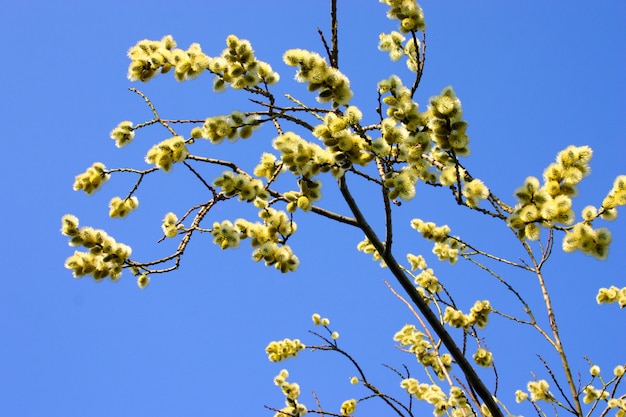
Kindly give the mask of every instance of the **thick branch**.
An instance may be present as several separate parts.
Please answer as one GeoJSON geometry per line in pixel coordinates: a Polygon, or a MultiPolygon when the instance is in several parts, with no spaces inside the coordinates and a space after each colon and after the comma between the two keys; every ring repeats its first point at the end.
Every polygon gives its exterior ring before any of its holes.
{"type": "Polygon", "coordinates": [[[338,57],[339,57],[338,46],[338,30],[337,7],[337,0],[331,0],[331,29],[332,37],[331,41],[332,45],[331,54],[331,66],[334,68],[339,68],[338,57]]]}
{"type": "Polygon", "coordinates": [[[465,357],[452,337],[440,322],[438,318],[428,306],[395,259],[390,251],[386,251],[384,245],[364,217],[352,196],[347,186],[345,176],[343,176],[338,180],[340,190],[365,235],[376,249],[392,273],[429,324],[441,340],[462,371],[471,386],[481,398],[494,417],[503,417],[502,412],[494,400],[490,392],[476,373],[472,366],[465,357]]]}

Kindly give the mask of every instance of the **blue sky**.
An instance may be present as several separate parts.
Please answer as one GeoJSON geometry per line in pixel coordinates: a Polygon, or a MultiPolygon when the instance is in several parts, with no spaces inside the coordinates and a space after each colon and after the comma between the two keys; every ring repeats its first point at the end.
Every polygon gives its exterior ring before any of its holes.
{"type": "MultiPolygon", "coordinates": [[[[331,318],[333,329],[341,333],[340,344],[360,361],[376,384],[402,398],[396,377],[380,364],[411,366],[420,375],[414,359],[393,349],[392,334],[413,318],[385,288],[386,272],[354,249],[363,235],[323,219],[302,216],[292,244],[302,263],[298,273],[287,276],[249,261],[250,247],[222,252],[203,236],[192,242],[180,271],[153,279],[149,288],[141,292],[128,272],[118,283],[75,280],[62,264],[72,252],[59,232],[61,215],[74,212],[83,224],[105,229],[118,240],[132,245],[135,255],[145,260],[173,250],[172,241],[159,245],[160,220],[167,211],[183,211],[199,191],[180,170],[148,179],[139,193],[140,208],[125,220],[107,219],[109,198],[127,193],[135,178],[118,176],[92,197],[72,191],[73,177],[98,159],[107,165],[144,167],[143,155],[152,144],[168,136],[156,128],[139,133],[135,143],[119,151],[107,135],[120,120],[145,121],[151,117],[143,101],[126,89],[133,85],[149,95],[164,118],[200,118],[249,108],[244,94],[212,94],[210,76],[181,84],[164,75],[143,86],[126,80],[127,49],[141,39],[172,34],[182,48],[199,41],[208,55],[219,55],[230,32],[251,41],[258,57],[268,62],[283,76],[278,88],[312,100],[280,58],[287,48],[303,48],[323,52],[317,33],[318,25],[328,34],[328,1],[275,1],[271,3],[246,0],[228,4],[191,0],[180,5],[159,0],[147,2],[11,2],[4,5],[0,26],[5,41],[0,110],[6,161],[0,167],[0,182],[5,196],[0,287],[0,416],[229,416],[272,415],[263,405],[281,407],[284,398],[271,379],[285,366],[303,391],[302,401],[313,408],[312,389],[326,408],[337,411],[343,400],[364,395],[363,389],[347,383],[354,370],[336,356],[318,351],[278,365],[267,361],[264,349],[269,341],[289,337],[316,343],[307,333],[314,311],[331,318]]],[[[558,151],[571,144],[593,147],[592,175],[582,183],[576,211],[588,204],[599,204],[618,174],[626,174],[624,120],[626,53],[626,6],[622,1],[482,2],[444,2],[422,1],[428,27],[426,70],[416,98],[424,109],[428,98],[451,84],[462,101],[471,140],[470,171],[511,204],[513,191],[529,175],[539,176],[558,151]]],[[[586,374],[585,354],[607,371],[624,361],[625,319],[616,306],[597,306],[594,299],[598,287],[626,284],[622,262],[626,251],[624,213],[611,226],[615,237],[608,261],[600,262],[579,254],[565,255],[555,250],[553,264],[546,269],[569,357],[586,374]]],[[[386,7],[374,0],[339,0],[341,67],[355,89],[355,102],[374,123],[375,83],[394,73],[409,79],[403,63],[392,64],[376,47],[379,33],[395,30],[395,23],[385,18],[386,7]]],[[[398,246],[417,253],[431,250],[407,225],[412,216],[450,225],[454,232],[483,248],[510,256],[521,256],[513,237],[485,218],[454,207],[448,199],[421,186],[416,201],[398,209],[398,246]]],[[[500,372],[500,394],[516,414],[532,413],[531,409],[515,405],[511,394],[531,379],[531,371],[547,377],[535,354],[545,352],[545,344],[522,328],[495,321],[486,333],[500,372]]],[[[502,295],[497,285],[474,268],[440,265],[430,257],[428,262],[469,308],[475,299],[502,295]]],[[[250,166],[269,145],[275,133],[263,128],[251,140],[218,148],[205,143],[206,154],[232,155],[250,166]]],[[[507,278],[528,291],[536,291],[533,277],[502,269],[507,278]]],[[[214,213],[215,221],[241,216],[239,209],[227,205],[214,213]]],[[[381,415],[382,405],[372,401],[359,405],[362,416],[381,415]]],[[[368,213],[378,213],[365,188],[355,188],[368,213]]],[[[338,207],[332,181],[327,181],[323,203],[338,207]]]]}

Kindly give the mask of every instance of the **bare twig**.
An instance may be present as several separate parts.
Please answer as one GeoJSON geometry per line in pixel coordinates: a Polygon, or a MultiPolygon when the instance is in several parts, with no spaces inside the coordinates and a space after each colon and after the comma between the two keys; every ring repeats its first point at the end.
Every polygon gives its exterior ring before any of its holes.
{"type": "Polygon", "coordinates": [[[371,383],[370,383],[361,367],[355,359],[348,353],[338,347],[335,341],[331,341],[316,332],[308,331],[323,340],[328,344],[326,345],[307,347],[312,350],[336,351],[348,359],[356,369],[356,371],[359,375],[364,386],[374,393],[374,396],[380,398],[396,412],[399,416],[404,416],[401,410],[396,406],[398,406],[411,414],[407,407],[398,401],[382,392],[371,383]]]}
{"type": "Polygon", "coordinates": [[[216,192],[215,188],[208,184],[204,178],[188,163],[185,161],[183,161],[183,164],[201,181],[205,187],[211,191],[214,196],[218,195],[217,194],[217,190],[216,192]]]}
{"type": "Polygon", "coordinates": [[[129,90],[137,94],[144,99],[147,104],[151,110],[155,117],[155,121],[159,123],[165,127],[172,135],[177,136],[177,134],[173,128],[165,121],[161,119],[156,110],[154,106],[148,98],[148,97],[144,95],[141,91],[133,87],[129,87],[129,90]]]}
{"type": "Polygon", "coordinates": [[[186,231],[178,246],[176,251],[172,254],[163,258],[154,261],[144,262],[137,262],[129,259],[125,263],[130,267],[135,267],[140,268],[151,274],[170,272],[179,268],[181,259],[194,231],[196,230],[203,219],[210,210],[221,198],[214,198],[203,205],[195,216],[191,226],[186,231]],[[174,259],[174,265],[167,268],[159,269],[150,269],[148,267],[165,263],[174,259]]]}
{"type": "Polygon", "coordinates": [[[541,355],[537,355],[537,356],[544,366],[544,367],[550,376],[552,380],[555,384],[561,395],[569,405],[569,409],[565,408],[571,413],[575,414],[574,407],[569,400],[567,396],[564,392],[557,379],[548,364],[545,360],[541,355]]]}
{"type": "Polygon", "coordinates": [[[505,258],[499,257],[486,252],[480,250],[471,245],[464,241],[454,236],[449,236],[447,237],[456,241],[460,244],[472,250],[474,253],[465,253],[467,259],[474,255],[480,255],[498,262],[511,266],[519,268],[530,271],[534,271],[533,268],[526,265],[516,263],[505,258]]]}

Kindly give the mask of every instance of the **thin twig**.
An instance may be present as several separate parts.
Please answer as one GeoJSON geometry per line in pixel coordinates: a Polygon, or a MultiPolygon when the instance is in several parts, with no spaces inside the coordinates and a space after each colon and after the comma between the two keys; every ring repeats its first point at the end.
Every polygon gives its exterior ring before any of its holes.
{"type": "Polygon", "coordinates": [[[565,400],[568,404],[570,408],[566,410],[572,413],[575,414],[574,407],[571,403],[568,398],[565,394],[557,379],[553,373],[547,362],[545,360],[541,355],[537,354],[537,356],[542,363],[543,363],[544,367],[550,376],[552,380],[555,384],[561,395],[565,400]]]}
{"type": "Polygon", "coordinates": [[[472,250],[474,253],[466,253],[468,258],[474,255],[480,255],[498,262],[515,267],[523,269],[529,271],[534,271],[534,269],[526,265],[516,263],[505,258],[502,258],[480,250],[455,236],[448,236],[448,238],[456,241],[460,244],[472,250]]]}
{"type": "Polygon", "coordinates": [[[543,297],[548,317],[554,340],[555,348],[561,359],[563,369],[570,389],[570,393],[574,402],[574,413],[579,416],[583,416],[582,407],[579,400],[577,391],[569,363],[564,350],[559,331],[554,310],[552,305],[551,298],[549,293],[539,264],[535,258],[531,248],[527,242],[522,242],[523,247],[525,248],[533,264],[535,271],[543,297]]]}
{"type": "Polygon", "coordinates": [[[202,220],[210,210],[220,199],[218,198],[213,198],[202,206],[195,216],[191,226],[185,233],[178,246],[176,251],[172,254],[163,258],[154,261],[144,262],[137,262],[129,259],[125,263],[130,267],[137,267],[143,269],[152,274],[169,272],[179,268],[182,256],[190,240],[193,233],[199,225],[202,220]],[[149,269],[148,266],[159,265],[167,262],[174,259],[174,263],[171,267],[160,269],[149,269]]]}
{"type": "Polygon", "coordinates": [[[395,411],[398,415],[403,416],[405,415],[396,407],[396,404],[410,413],[406,406],[389,396],[381,392],[381,391],[368,381],[366,376],[360,365],[358,363],[352,356],[337,346],[336,341],[331,341],[316,332],[310,331],[308,331],[326,342],[327,345],[309,347],[309,349],[313,350],[336,351],[348,359],[355,368],[361,379],[363,385],[375,394],[375,396],[380,398],[395,411]]]}
{"type": "Polygon", "coordinates": [[[185,161],[183,161],[183,164],[201,181],[205,187],[211,191],[214,196],[217,194],[215,188],[208,184],[206,180],[189,164],[185,161]]]}
{"type": "Polygon", "coordinates": [[[332,67],[333,58],[331,50],[326,40],[322,30],[318,26],[317,30],[326,52],[330,62],[332,67]]]}
{"type": "Polygon", "coordinates": [[[147,96],[139,90],[129,86],[129,90],[137,94],[142,97],[149,107],[154,115],[156,121],[165,127],[172,135],[177,136],[177,134],[173,128],[165,121],[161,119],[156,110],[156,109],[147,96]]]}
{"type": "Polygon", "coordinates": [[[437,360],[441,370],[445,376],[450,386],[453,386],[453,384],[449,374],[447,371],[445,366],[442,361],[439,353],[437,347],[437,343],[434,339],[431,333],[419,314],[415,310],[411,304],[393,289],[389,283],[385,280],[384,282],[388,289],[407,306],[419,322],[421,326],[424,330],[432,345],[435,352],[435,356],[437,360]]]}

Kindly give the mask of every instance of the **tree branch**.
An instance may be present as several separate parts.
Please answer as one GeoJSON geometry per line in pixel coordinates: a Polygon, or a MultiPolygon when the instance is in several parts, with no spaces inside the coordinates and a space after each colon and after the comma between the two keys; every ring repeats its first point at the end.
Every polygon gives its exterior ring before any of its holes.
{"type": "Polygon", "coordinates": [[[338,30],[337,7],[337,0],[331,0],[331,41],[332,45],[331,54],[331,66],[334,68],[339,68],[339,64],[338,60],[339,56],[338,45],[338,30]]]}
{"type": "Polygon", "coordinates": [[[345,200],[349,206],[361,229],[385,262],[392,273],[429,324],[441,340],[462,371],[470,385],[481,398],[494,417],[504,417],[502,412],[493,399],[492,395],[463,354],[454,340],[429,307],[403,271],[401,267],[390,252],[386,251],[384,245],[364,217],[348,188],[345,176],[341,176],[338,180],[340,190],[345,200]]]}
{"type": "Polygon", "coordinates": [[[533,263],[542,293],[554,339],[554,346],[561,360],[563,368],[574,403],[575,413],[579,416],[583,416],[583,412],[574,380],[563,346],[560,336],[555,314],[547,287],[539,264],[536,260],[532,252],[532,250],[526,242],[524,242],[524,246],[529,254],[533,263]]]}

